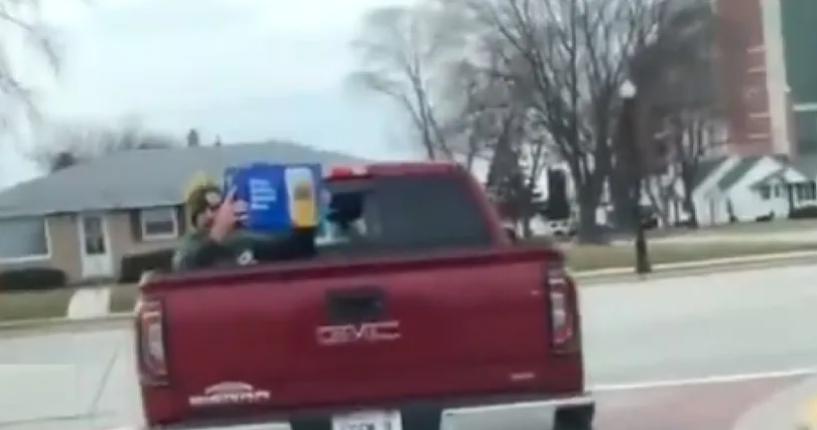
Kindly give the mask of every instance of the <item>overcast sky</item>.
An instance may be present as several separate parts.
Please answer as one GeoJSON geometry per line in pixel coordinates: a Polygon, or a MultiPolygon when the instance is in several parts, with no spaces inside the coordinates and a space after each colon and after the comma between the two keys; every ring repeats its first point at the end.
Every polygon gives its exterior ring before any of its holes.
{"type": "MultiPolygon", "coordinates": [[[[363,13],[372,6],[385,4],[387,0],[306,0],[286,1],[256,0],[92,0],[86,5],[79,0],[44,0],[47,20],[56,27],[64,53],[64,67],[55,83],[46,79],[42,66],[26,63],[38,76],[39,95],[47,114],[54,118],[76,118],[82,121],[113,121],[125,117],[138,117],[149,127],[184,135],[189,128],[197,127],[208,140],[218,133],[225,142],[286,138],[310,145],[382,158],[395,158],[407,155],[386,144],[395,133],[385,131],[396,126],[367,101],[351,92],[343,80],[354,63],[349,48],[363,13]]],[[[0,150],[0,185],[10,185],[37,173],[21,155],[28,144],[25,138],[5,138],[0,150]]]]}

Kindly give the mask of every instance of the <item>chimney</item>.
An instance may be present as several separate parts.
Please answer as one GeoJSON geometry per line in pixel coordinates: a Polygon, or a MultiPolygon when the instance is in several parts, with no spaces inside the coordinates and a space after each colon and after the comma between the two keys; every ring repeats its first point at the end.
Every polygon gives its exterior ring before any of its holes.
{"type": "Polygon", "coordinates": [[[189,132],[187,136],[187,146],[190,147],[199,147],[200,145],[200,137],[198,131],[194,128],[189,131],[189,132]]]}

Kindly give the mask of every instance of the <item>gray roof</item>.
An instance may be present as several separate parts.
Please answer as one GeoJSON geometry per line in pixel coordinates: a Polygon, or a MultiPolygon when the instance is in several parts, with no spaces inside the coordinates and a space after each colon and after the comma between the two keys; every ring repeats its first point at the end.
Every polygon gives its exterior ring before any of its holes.
{"type": "Polygon", "coordinates": [[[695,168],[693,180],[693,189],[698,187],[700,185],[713,173],[717,170],[717,168],[729,157],[723,156],[708,159],[700,160],[695,168]]]}
{"type": "Polygon", "coordinates": [[[772,179],[776,179],[785,182],[785,174],[787,170],[787,167],[785,167],[777,170],[754,182],[750,187],[753,188],[759,188],[768,184],[772,179]]]}
{"type": "Polygon", "coordinates": [[[734,166],[718,181],[717,186],[721,191],[727,191],[755,166],[763,157],[759,156],[750,156],[741,158],[735,166],[734,166]]]}
{"type": "Polygon", "coordinates": [[[749,156],[743,157],[718,181],[717,186],[721,191],[727,191],[741,179],[759,162],[765,158],[769,157],[777,161],[782,164],[788,164],[789,160],[788,156],[781,154],[775,154],[769,156],[749,156]]]}
{"type": "Polygon", "coordinates": [[[90,210],[126,209],[180,204],[185,186],[200,171],[220,179],[226,167],[260,161],[296,163],[303,162],[327,164],[340,163],[358,163],[366,161],[336,152],[325,151],[291,143],[273,142],[252,144],[228,144],[218,147],[213,146],[192,148],[156,149],[119,152],[29,181],[0,192],[0,217],[39,215],[76,212],[90,210]]]}

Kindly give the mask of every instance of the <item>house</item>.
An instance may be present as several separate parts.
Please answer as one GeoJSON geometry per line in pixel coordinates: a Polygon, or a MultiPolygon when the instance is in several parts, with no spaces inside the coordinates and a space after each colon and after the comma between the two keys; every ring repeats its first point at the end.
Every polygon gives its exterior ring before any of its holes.
{"type": "Polygon", "coordinates": [[[698,184],[693,194],[700,225],[714,225],[728,223],[732,217],[737,222],[754,221],[759,217],[772,214],[776,217],[786,217],[793,208],[817,204],[817,191],[814,186],[817,175],[817,159],[804,158],[791,161],[785,156],[749,156],[745,157],[730,157],[720,162],[720,166],[709,173],[705,179],[698,184]]]}
{"type": "Polygon", "coordinates": [[[804,156],[796,158],[785,171],[779,171],[766,177],[754,184],[754,188],[763,203],[781,208],[783,213],[787,214],[793,209],[808,206],[817,206],[817,157],[811,156],[804,156]]]}
{"type": "Polygon", "coordinates": [[[357,163],[363,161],[339,153],[323,151],[289,143],[277,142],[258,144],[235,144],[216,147],[194,147],[132,151],[117,153],[44,176],[0,192],[0,270],[37,266],[58,268],[64,271],[72,282],[117,276],[120,258],[126,255],[171,247],[188,227],[188,217],[182,206],[183,190],[192,177],[201,172],[219,178],[226,167],[258,161],[285,162],[318,162],[324,164],[357,163]]]}

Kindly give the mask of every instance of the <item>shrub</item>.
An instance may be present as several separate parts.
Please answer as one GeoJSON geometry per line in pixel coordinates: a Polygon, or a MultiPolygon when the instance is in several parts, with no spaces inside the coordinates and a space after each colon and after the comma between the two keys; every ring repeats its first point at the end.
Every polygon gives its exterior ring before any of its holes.
{"type": "Polygon", "coordinates": [[[757,222],[770,222],[774,220],[774,213],[769,213],[771,214],[763,215],[759,216],[755,218],[756,223],[757,222]]]}
{"type": "Polygon", "coordinates": [[[121,260],[119,273],[120,275],[119,282],[126,283],[138,282],[144,272],[152,271],[157,272],[169,272],[172,268],[172,260],[174,252],[172,249],[164,249],[155,251],[124,256],[121,260]]]}
{"type": "Polygon", "coordinates": [[[696,223],[690,218],[685,219],[679,220],[673,223],[673,226],[676,227],[684,228],[688,228],[692,229],[697,227],[696,223]]]}
{"type": "Polygon", "coordinates": [[[817,206],[803,206],[805,207],[793,208],[789,214],[789,219],[802,219],[817,218],[817,206]]]}
{"type": "Polygon", "coordinates": [[[64,287],[67,283],[67,277],[64,271],[55,268],[39,267],[26,268],[5,270],[0,274],[0,290],[5,291],[39,291],[59,288],[64,287]]]}

